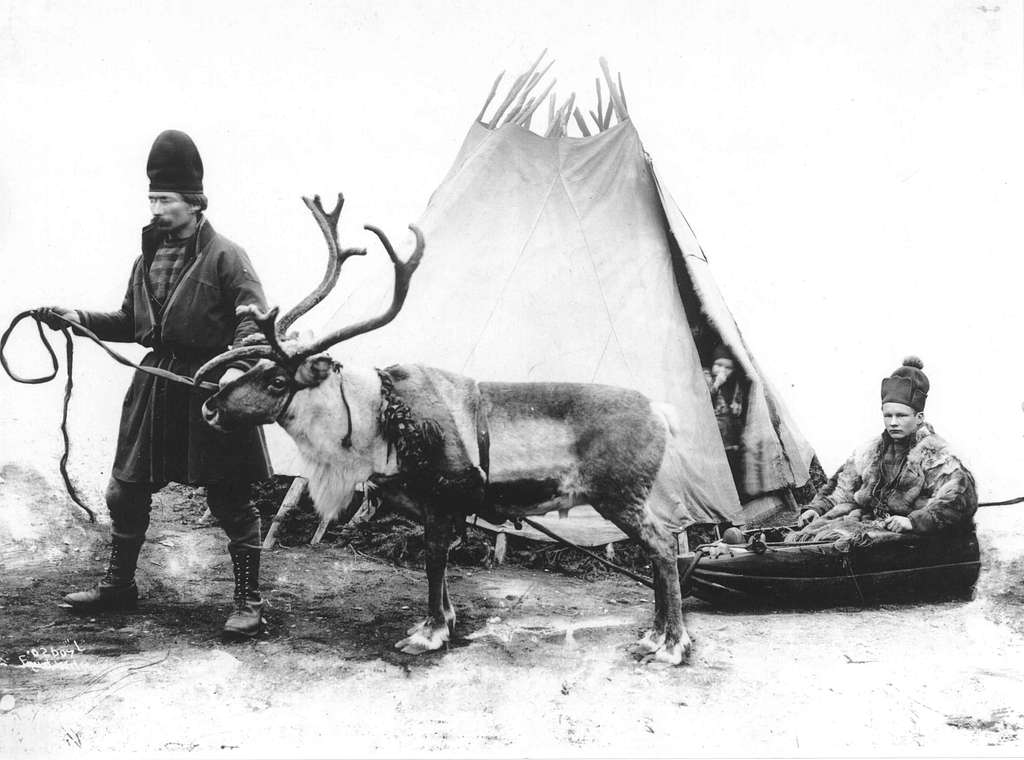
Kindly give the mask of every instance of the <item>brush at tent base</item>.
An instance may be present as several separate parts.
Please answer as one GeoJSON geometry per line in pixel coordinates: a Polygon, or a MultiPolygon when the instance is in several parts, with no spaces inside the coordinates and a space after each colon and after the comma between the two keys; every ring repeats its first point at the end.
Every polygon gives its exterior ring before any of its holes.
{"type": "MultiPolygon", "coordinates": [[[[539,94],[534,94],[553,66],[553,60],[540,68],[547,52],[546,48],[525,72],[515,77],[504,96],[500,99],[491,116],[487,119],[487,111],[499,96],[499,91],[505,72],[496,78],[477,117],[477,122],[492,130],[511,124],[530,130],[534,114],[543,103],[548,102],[547,128],[536,132],[544,137],[555,138],[569,136],[569,127],[573,122],[581,137],[590,137],[595,133],[587,123],[583,110],[577,105],[575,92],[563,101],[552,91],[558,79],[552,79],[539,94]]],[[[629,118],[621,74],[613,77],[606,59],[601,56],[599,63],[608,92],[606,103],[601,77],[594,78],[597,100],[596,109],[587,109],[598,133],[611,128],[614,119],[620,123],[629,118]]]]}

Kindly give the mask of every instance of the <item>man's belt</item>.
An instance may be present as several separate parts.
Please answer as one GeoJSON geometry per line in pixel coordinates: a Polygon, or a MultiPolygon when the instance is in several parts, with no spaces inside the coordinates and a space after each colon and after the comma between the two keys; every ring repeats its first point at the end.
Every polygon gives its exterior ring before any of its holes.
{"type": "Polygon", "coordinates": [[[148,347],[155,354],[161,357],[170,357],[182,361],[203,363],[227,350],[227,347],[219,348],[202,347],[160,343],[148,347]]]}

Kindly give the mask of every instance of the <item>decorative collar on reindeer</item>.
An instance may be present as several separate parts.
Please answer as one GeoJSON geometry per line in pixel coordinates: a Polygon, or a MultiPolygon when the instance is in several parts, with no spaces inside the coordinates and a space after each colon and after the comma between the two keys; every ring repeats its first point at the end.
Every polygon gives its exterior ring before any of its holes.
{"type": "Polygon", "coordinates": [[[453,508],[469,499],[478,510],[487,488],[489,464],[489,432],[486,416],[482,411],[479,387],[474,381],[421,365],[395,365],[376,371],[380,381],[382,402],[379,420],[381,433],[388,446],[388,455],[395,451],[399,474],[385,479],[394,478],[420,492],[440,497],[453,508]],[[468,432],[475,427],[475,436],[468,432]]]}
{"type": "Polygon", "coordinates": [[[400,470],[404,472],[413,472],[426,469],[430,466],[439,446],[443,440],[443,432],[439,424],[433,420],[416,421],[410,407],[395,391],[393,379],[387,371],[376,370],[381,382],[381,393],[383,402],[380,417],[381,429],[390,450],[394,446],[400,470]]]}

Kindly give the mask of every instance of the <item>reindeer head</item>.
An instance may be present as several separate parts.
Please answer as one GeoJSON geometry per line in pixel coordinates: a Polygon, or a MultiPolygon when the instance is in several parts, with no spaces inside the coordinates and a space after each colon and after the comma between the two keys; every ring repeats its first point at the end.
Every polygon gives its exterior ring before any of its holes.
{"type": "MultiPolygon", "coordinates": [[[[210,360],[197,371],[194,379],[196,383],[215,372],[241,362],[258,361],[241,376],[228,383],[203,404],[203,418],[213,427],[226,430],[281,421],[296,393],[319,387],[326,379],[338,373],[341,366],[322,352],[334,345],[382,326],[394,319],[402,308],[412,276],[421,260],[425,245],[422,233],[415,225],[409,225],[416,237],[416,248],[407,261],[400,261],[384,232],[370,225],[364,227],[379,238],[395,268],[394,291],[391,306],[380,315],[339,329],[309,343],[303,343],[287,331],[294,321],[309,311],[329,293],[336,283],[343,263],[351,256],[367,254],[365,249],[350,248],[341,250],[338,244],[337,226],[344,200],[339,193],[337,205],[330,213],[325,212],[319,197],[303,199],[323,232],[328,248],[328,266],[319,286],[279,320],[277,307],[265,312],[252,304],[238,307],[239,315],[250,315],[260,329],[261,335],[210,360]]],[[[342,399],[348,404],[341,387],[342,399]]]]}

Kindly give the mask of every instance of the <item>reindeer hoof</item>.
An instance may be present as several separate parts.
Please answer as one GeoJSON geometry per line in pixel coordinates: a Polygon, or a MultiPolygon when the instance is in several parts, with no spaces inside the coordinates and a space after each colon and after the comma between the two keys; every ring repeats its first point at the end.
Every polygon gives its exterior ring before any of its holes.
{"type": "Polygon", "coordinates": [[[662,647],[652,654],[652,661],[675,666],[682,664],[689,652],[689,648],[684,646],[683,642],[676,642],[674,645],[662,647]]]}
{"type": "Polygon", "coordinates": [[[651,629],[637,642],[636,647],[637,651],[641,654],[651,654],[660,650],[664,647],[665,639],[665,633],[659,633],[651,629]]]}
{"type": "Polygon", "coordinates": [[[407,654],[419,655],[425,652],[439,650],[449,639],[449,633],[447,625],[435,626],[431,625],[429,621],[425,621],[413,627],[407,631],[410,635],[395,644],[395,648],[407,654]]]}

